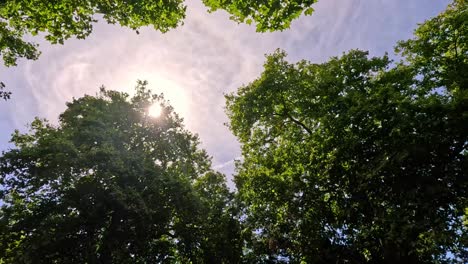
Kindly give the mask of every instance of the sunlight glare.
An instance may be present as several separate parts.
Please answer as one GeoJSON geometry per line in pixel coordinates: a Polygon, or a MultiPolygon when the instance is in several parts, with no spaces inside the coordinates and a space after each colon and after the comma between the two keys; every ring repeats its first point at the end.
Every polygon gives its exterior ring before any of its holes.
{"type": "MultiPolygon", "coordinates": [[[[139,65],[137,68],[129,70],[118,79],[117,84],[125,83],[128,88],[127,92],[131,95],[134,94],[133,88],[135,81],[139,79],[143,80],[147,80],[149,84],[147,88],[151,90],[155,94],[160,94],[162,93],[167,104],[173,107],[175,113],[176,113],[185,120],[184,124],[192,128],[194,123],[193,114],[194,114],[191,108],[192,104],[192,93],[189,89],[185,88],[187,85],[180,76],[170,75],[172,74],[161,69],[154,69],[150,72],[145,68],[151,68],[151,65],[139,65]],[[158,74],[158,71],[164,72],[158,74]]],[[[152,114],[149,113],[150,105],[146,110],[148,117],[154,118],[152,114]]],[[[164,108],[160,114],[165,114],[164,108]]]]}
{"type": "Polygon", "coordinates": [[[162,108],[160,104],[159,103],[155,103],[149,107],[148,112],[149,116],[154,117],[156,117],[155,118],[160,116],[162,112],[162,108]]]}

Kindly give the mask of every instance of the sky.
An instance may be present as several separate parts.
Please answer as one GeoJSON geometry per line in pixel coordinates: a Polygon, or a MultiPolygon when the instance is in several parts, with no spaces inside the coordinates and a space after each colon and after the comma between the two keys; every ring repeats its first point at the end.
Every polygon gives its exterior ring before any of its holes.
{"type": "Polygon", "coordinates": [[[214,168],[224,173],[231,179],[234,169],[233,160],[240,157],[239,143],[224,124],[228,121],[224,110],[225,100],[223,95],[251,82],[261,74],[265,55],[273,52],[278,48],[286,50],[290,63],[304,59],[318,63],[352,49],[368,50],[372,56],[379,56],[385,53],[393,54],[393,47],[398,40],[409,39],[418,24],[444,10],[449,0],[321,0],[313,6],[315,10],[312,16],[304,16],[292,23],[291,28],[282,32],[268,33],[256,33],[254,26],[234,23],[224,11],[208,13],[200,0],[189,0],[184,25],[163,34],[151,28],[142,28],[139,35],[129,29],[107,24],[102,21],[95,25],[92,35],[84,40],[69,39],[64,45],[51,45],[38,38],[32,39],[40,44],[41,56],[37,61],[20,60],[17,67],[0,67],[0,78],[13,93],[11,100],[0,102],[0,150],[8,150],[10,135],[16,129],[23,130],[36,117],[45,118],[56,124],[59,114],[65,110],[65,103],[86,94],[94,95],[102,84],[108,89],[133,93],[137,80],[147,80],[154,93],[163,93],[183,119],[187,129],[199,135],[202,145],[213,158],[214,168]]]}

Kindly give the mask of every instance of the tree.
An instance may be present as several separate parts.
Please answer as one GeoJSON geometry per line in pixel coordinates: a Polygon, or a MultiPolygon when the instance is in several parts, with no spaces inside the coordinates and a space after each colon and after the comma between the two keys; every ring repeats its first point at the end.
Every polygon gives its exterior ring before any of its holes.
{"type": "MultiPolygon", "coordinates": [[[[399,42],[396,48],[397,52],[404,56],[406,60],[422,79],[420,85],[423,91],[430,89],[437,89],[441,87],[448,90],[460,99],[467,100],[468,74],[468,9],[468,1],[464,0],[455,0],[447,9],[447,10],[436,17],[427,21],[416,30],[414,39],[399,42]]],[[[467,102],[459,102],[466,108],[467,102]]]]}
{"type": "MultiPolygon", "coordinates": [[[[35,61],[40,55],[37,44],[25,40],[25,36],[30,35],[34,36],[45,32],[45,39],[53,44],[62,43],[71,37],[82,39],[86,38],[92,31],[93,23],[97,22],[96,14],[101,15],[108,23],[121,25],[136,30],[141,27],[151,25],[157,30],[164,32],[181,24],[184,17],[186,8],[183,4],[184,0],[144,1],[114,0],[109,1],[89,0],[84,1],[68,0],[53,1],[31,0],[0,0],[0,54],[5,66],[16,66],[18,58],[24,58],[35,61]]],[[[0,95],[7,99],[4,95],[10,95],[2,91],[0,95]]]]}
{"type": "MultiPolygon", "coordinates": [[[[108,23],[121,25],[136,30],[143,26],[153,26],[157,31],[165,32],[180,25],[185,16],[186,8],[183,4],[184,0],[144,1],[114,0],[108,1],[87,0],[83,1],[65,0],[55,1],[27,0],[1,0],[0,5],[0,53],[6,66],[15,66],[18,58],[37,59],[40,53],[36,44],[25,40],[25,36],[29,34],[34,36],[42,32],[46,34],[44,38],[53,44],[62,43],[71,37],[83,39],[92,33],[93,23],[97,22],[96,15],[101,15],[108,23]]],[[[272,30],[281,30],[289,27],[290,21],[298,17],[303,11],[307,14],[311,14],[313,10],[309,7],[317,0],[295,1],[230,1],[226,2],[204,0],[204,2],[211,10],[224,9],[233,15],[232,19],[241,22],[246,22],[250,24],[252,20],[258,22],[257,30],[261,31],[272,30]]]]}
{"type": "Polygon", "coordinates": [[[232,252],[227,256],[214,256],[218,263],[229,263],[228,258],[236,258],[236,228],[214,227],[208,226],[205,217],[211,214],[210,225],[218,221],[225,223],[235,221],[233,214],[229,214],[232,194],[224,187],[224,176],[211,171],[209,156],[200,148],[198,138],[183,128],[182,121],[160,95],[152,95],[145,87],[147,83],[141,82],[137,85],[136,95],[130,98],[127,94],[102,89],[98,96],[85,96],[67,104],[67,110],[61,115],[58,126],[53,126],[38,118],[31,123],[31,132],[23,134],[16,131],[11,141],[17,146],[2,154],[0,158],[0,183],[3,187],[0,194],[3,204],[0,211],[0,263],[186,263],[200,259],[212,253],[205,242],[218,243],[220,238],[226,239],[217,245],[219,252],[232,252]],[[151,103],[162,105],[162,115],[157,118],[150,118],[145,111],[151,103]],[[213,207],[207,199],[210,195],[216,196],[213,207]],[[216,228],[216,235],[208,232],[216,228]]]}
{"type": "MultiPolygon", "coordinates": [[[[108,1],[90,0],[81,1],[71,0],[50,1],[34,0],[0,0],[0,54],[5,66],[16,66],[18,59],[23,58],[31,60],[37,60],[40,54],[37,44],[26,40],[26,36],[30,35],[34,36],[44,32],[45,39],[53,44],[62,43],[72,37],[83,39],[90,35],[93,29],[93,23],[97,22],[97,15],[101,16],[109,23],[131,28],[137,32],[140,27],[147,26],[153,26],[157,31],[165,32],[182,24],[185,17],[186,8],[183,0],[148,1],[112,0],[108,1]]],[[[314,11],[310,6],[317,0],[285,1],[281,0],[273,1],[232,1],[202,0],[211,12],[222,8],[230,13],[232,19],[240,23],[248,23],[257,22],[257,31],[274,31],[289,28],[290,22],[304,13],[310,15],[314,11]]],[[[4,87],[0,87],[0,98],[9,99],[10,92],[1,91],[4,87]]]]}
{"type": "Polygon", "coordinates": [[[245,1],[231,0],[227,1],[217,0],[202,0],[209,7],[211,12],[221,9],[225,10],[231,15],[231,19],[240,23],[245,23],[250,24],[255,21],[257,31],[261,32],[283,30],[289,28],[292,20],[297,19],[301,14],[310,15],[313,13],[314,9],[310,6],[318,0],[296,0],[292,1],[276,0],[272,1],[266,0],[249,0],[245,1]]]}
{"type": "Polygon", "coordinates": [[[129,27],[135,30],[143,26],[151,25],[157,30],[164,32],[179,25],[185,16],[185,7],[182,0],[148,1],[133,1],[123,0],[101,1],[92,0],[80,1],[67,0],[51,1],[34,0],[30,1],[2,0],[0,4],[0,52],[6,66],[16,65],[17,58],[36,59],[39,55],[36,44],[23,40],[26,34],[36,35],[41,32],[45,32],[45,39],[53,44],[62,43],[71,37],[86,38],[92,31],[92,24],[97,21],[95,14],[102,15],[107,22],[113,24],[117,23],[122,26],[129,27]]]}
{"type": "Polygon", "coordinates": [[[425,263],[468,262],[467,216],[468,198],[468,149],[467,64],[467,1],[455,1],[445,12],[421,25],[417,30],[414,39],[400,43],[397,48],[407,59],[402,62],[392,62],[387,56],[370,58],[366,52],[354,50],[321,64],[302,61],[292,65],[285,60],[286,54],[279,51],[267,57],[264,71],[258,79],[227,96],[227,113],[230,119],[230,128],[240,141],[242,149],[242,161],[238,163],[235,180],[245,214],[244,231],[248,238],[251,261],[259,263],[425,263]]]}
{"type": "Polygon", "coordinates": [[[212,172],[206,174],[195,183],[195,189],[199,195],[204,209],[201,214],[203,217],[203,238],[200,245],[203,253],[197,263],[241,263],[242,251],[242,243],[238,218],[239,213],[234,199],[234,195],[230,192],[226,185],[224,175],[212,172]]]}

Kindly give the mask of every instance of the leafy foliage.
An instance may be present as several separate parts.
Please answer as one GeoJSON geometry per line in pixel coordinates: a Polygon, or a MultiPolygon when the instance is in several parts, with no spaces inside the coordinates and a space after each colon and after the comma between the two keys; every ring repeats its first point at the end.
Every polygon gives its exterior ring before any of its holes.
{"type": "MultiPolygon", "coordinates": [[[[70,0],[51,1],[33,0],[1,0],[0,5],[0,53],[6,66],[15,66],[18,58],[37,59],[40,54],[37,44],[25,40],[27,35],[36,35],[42,32],[46,34],[44,38],[53,44],[63,44],[65,40],[73,36],[83,40],[92,32],[93,24],[98,21],[96,15],[102,16],[107,23],[118,24],[136,30],[143,26],[153,26],[157,31],[165,32],[180,25],[185,17],[186,8],[183,0],[144,1],[116,0],[105,1],[91,0],[80,1],[70,0]]],[[[232,14],[233,20],[250,24],[254,21],[258,23],[257,31],[267,31],[282,30],[288,28],[292,20],[304,13],[309,16],[314,10],[310,7],[316,0],[286,1],[279,0],[273,1],[246,1],[234,0],[228,1],[202,0],[211,10],[224,9],[232,14]]]]}
{"type": "Polygon", "coordinates": [[[0,98],[3,98],[5,100],[9,99],[11,94],[12,93],[8,91],[4,91],[5,85],[3,82],[0,82],[0,98]]]}
{"type": "Polygon", "coordinates": [[[279,51],[267,57],[262,75],[252,83],[227,96],[227,112],[230,119],[230,127],[241,143],[243,160],[237,166],[236,184],[246,217],[243,232],[248,239],[248,260],[258,263],[286,262],[291,263],[438,263],[468,261],[468,231],[466,223],[468,200],[468,95],[467,70],[467,1],[456,1],[441,15],[424,23],[418,28],[414,39],[399,43],[397,48],[406,58],[406,62],[394,63],[387,56],[370,58],[366,52],[354,50],[321,64],[302,61],[292,65],[285,60],[286,54],[279,51]]]}
{"type": "Polygon", "coordinates": [[[296,0],[292,1],[278,0],[230,0],[226,1],[222,0],[203,0],[206,6],[210,7],[210,11],[215,11],[222,8],[231,14],[231,19],[240,23],[244,23],[251,24],[253,21],[257,23],[256,27],[259,32],[283,30],[289,28],[291,22],[302,14],[311,15],[314,11],[311,5],[318,1],[316,0],[296,0]]]}
{"type": "Polygon", "coordinates": [[[235,221],[231,195],[224,183],[224,176],[210,171],[210,160],[205,152],[198,148],[198,138],[183,128],[182,121],[165,102],[162,96],[152,94],[145,87],[147,83],[139,82],[135,96],[131,98],[126,94],[102,89],[98,97],[85,96],[67,104],[68,108],[60,117],[59,126],[53,126],[38,118],[31,123],[31,132],[23,134],[15,131],[12,140],[16,147],[4,153],[0,160],[0,183],[3,187],[0,197],[4,203],[0,212],[0,263],[156,263],[163,262],[178,263],[199,262],[203,259],[215,259],[219,264],[239,257],[237,227],[230,224],[235,221]],[[163,108],[163,114],[157,118],[147,117],[146,110],[151,103],[159,103],[163,108]]]}
{"type": "Polygon", "coordinates": [[[241,257],[242,243],[240,235],[240,226],[237,217],[239,214],[237,207],[234,201],[234,197],[227,187],[225,183],[224,175],[219,173],[209,172],[195,182],[195,189],[200,196],[204,211],[202,211],[203,219],[203,238],[201,243],[201,247],[204,253],[203,256],[197,263],[240,263],[241,257]]]}
{"type": "MultiPolygon", "coordinates": [[[[92,0],[79,1],[73,0],[47,1],[39,0],[0,0],[0,55],[5,66],[16,66],[18,58],[24,58],[35,61],[40,55],[37,44],[26,40],[29,35],[35,36],[44,32],[45,39],[53,44],[62,43],[72,37],[83,39],[92,33],[93,23],[97,22],[96,14],[102,16],[108,23],[121,25],[136,30],[141,27],[150,25],[161,32],[165,32],[181,24],[184,17],[186,8],[183,4],[183,0],[142,1],[124,0],[112,0],[108,1],[92,0]]],[[[11,93],[1,91],[0,96],[6,99],[11,93]]]]}
{"type": "Polygon", "coordinates": [[[185,16],[185,7],[182,0],[146,1],[113,0],[107,1],[88,0],[84,1],[64,0],[59,1],[23,0],[2,0],[0,4],[0,52],[6,66],[16,65],[17,58],[23,57],[29,59],[36,59],[39,55],[36,44],[24,40],[26,34],[36,35],[41,32],[45,32],[45,39],[54,44],[59,43],[63,44],[64,40],[74,36],[78,38],[86,38],[92,31],[92,24],[97,21],[94,15],[99,13],[109,23],[116,23],[134,29],[144,26],[151,25],[157,30],[164,32],[179,25],[185,16]]]}
{"type": "Polygon", "coordinates": [[[427,21],[416,30],[414,39],[399,42],[395,50],[401,53],[417,72],[422,79],[421,85],[425,90],[430,89],[436,89],[439,87],[444,87],[461,99],[467,99],[468,73],[468,1],[464,0],[455,0],[447,9],[446,11],[434,18],[427,21]]]}
{"type": "MultiPolygon", "coordinates": [[[[40,55],[37,44],[27,40],[30,35],[35,36],[42,33],[47,41],[53,44],[62,43],[72,37],[83,39],[90,35],[93,29],[93,23],[97,22],[97,17],[102,16],[105,21],[112,24],[116,24],[136,30],[144,26],[153,26],[157,31],[165,32],[180,25],[185,17],[186,8],[183,0],[140,1],[128,0],[86,0],[82,1],[70,0],[51,1],[35,0],[0,0],[0,55],[5,66],[16,66],[18,59],[23,58],[30,60],[36,60],[40,55]]],[[[240,22],[252,23],[254,21],[258,22],[257,31],[267,31],[282,30],[288,28],[291,21],[301,15],[303,11],[307,14],[311,14],[313,9],[309,6],[317,0],[297,1],[230,1],[204,0],[204,2],[211,10],[224,9],[231,13],[234,20],[240,22]]],[[[7,99],[11,93],[0,91],[0,96],[7,99]]]]}

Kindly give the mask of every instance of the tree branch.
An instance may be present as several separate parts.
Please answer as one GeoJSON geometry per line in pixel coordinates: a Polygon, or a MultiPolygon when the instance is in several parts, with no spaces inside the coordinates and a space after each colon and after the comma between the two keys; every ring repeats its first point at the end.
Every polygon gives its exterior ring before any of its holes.
{"type": "Polygon", "coordinates": [[[289,111],[287,107],[286,100],[282,95],[281,97],[283,104],[283,112],[286,116],[287,117],[294,123],[300,126],[305,130],[307,131],[309,135],[312,135],[312,130],[305,125],[305,124],[298,120],[292,117],[289,113],[289,111]]]}
{"type": "Polygon", "coordinates": [[[305,130],[307,131],[309,135],[313,135],[311,134],[313,133],[311,129],[306,126],[305,124],[298,120],[294,118],[286,111],[285,110],[285,114],[291,121],[300,126],[305,130]]]}

